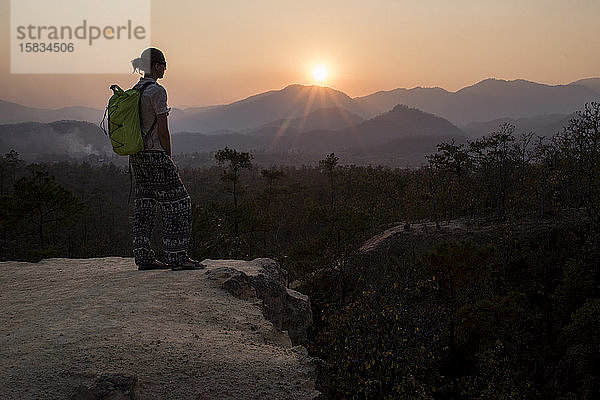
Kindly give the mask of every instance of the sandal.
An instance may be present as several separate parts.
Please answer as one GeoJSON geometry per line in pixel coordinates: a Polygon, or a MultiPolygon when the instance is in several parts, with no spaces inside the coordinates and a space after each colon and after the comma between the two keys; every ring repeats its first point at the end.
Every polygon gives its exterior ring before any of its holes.
{"type": "Polygon", "coordinates": [[[161,261],[156,259],[155,258],[152,262],[145,264],[139,264],[138,266],[138,270],[150,270],[167,269],[170,267],[169,266],[161,261]]]}
{"type": "Polygon", "coordinates": [[[204,269],[206,266],[202,264],[198,261],[192,259],[188,257],[187,259],[186,259],[182,262],[176,265],[172,265],[171,268],[173,271],[186,270],[191,270],[204,269]]]}

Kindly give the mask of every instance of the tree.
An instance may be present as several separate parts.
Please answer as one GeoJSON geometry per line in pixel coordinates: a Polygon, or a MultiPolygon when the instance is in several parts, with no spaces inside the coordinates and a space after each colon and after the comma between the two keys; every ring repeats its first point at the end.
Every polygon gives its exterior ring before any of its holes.
{"type": "Polygon", "coordinates": [[[273,166],[266,169],[261,169],[260,175],[267,180],[267,185],[264,192],[265,202],[264,208],[260,209],[257,208],[257,220],[261,221],[257,224],[260,226],[259,231],[262,232],[262,237],[263,253],[267,253],[267,235],[273,228],[275,219],[272,210],[275,198],[277,182],[285,176],[284,170],[273,166]]]}
{"type": "Polygon", "coordinates": [[[330,183],[330,205],[333,206],[335,198],[334,199],[335,187],[335,174],[336,168],[338,164],[339,158],[334,155],[336,154],[332,153],[325,158],[319,161],[319,167],[322,172],[326,173],[329,179],[330,183]]]}
{"type": "Polygon", "coordinates": [[[548,141],[543,137],[537,137],[537,141],[534,150],[534,159],[541,173],[540,208],[540,217],[544,218],[546,210],[546,197],[549,190],[548,186],[552,175],[559,171],[560,167],[560,161],[558,147],[556,143],[556,135],[548,141]]]}
{"type": "Polygon", "coordinates": [[[453,138],[450,143],[442,142],[437,145],[437,151],[435,154],[426,156],[426,158],[432,167],[438,170],[451,172],[455,174],[460,178],[469,167],[470,167],[471,161],[468,150],[466,149],[464,144],[456,145],[455,143],[455,139],[453,138]]]}
{"type": "Polygon", "coordinates": [[[456,145],[453,138],[450,143],[443,142],[437,145],[437,153],[426,156],[430,166],[429,170],[423,170],[424,174],[428,183],[429,194],[432,198],[433,202],[433,210],[436,226],[439,226],[438,209],[438,202],[439,192],[441,188],[445,188],[449,193],[451,205],[455,206],[456,201],[455,197],[459,197],[461,190],[462,179],[471,166],[471,160],[468,149],[466,149],[464,144],[456,145]]]}
{"type": "MultiPolygon", "coordinates": [[[[322,172],[326,173],[329,179],[330,187],[330,205],[331,209],[330,211],[332,215],[336,215],[336,211],[334,206],[335,200],[334,194],[335,192],[335,177],[336,169],[339,159],[334,153],[330,153],[326,158],[319,161],[319,167],[322,172]]],[[[338,255],[341,244],[340,231],[338,229],[336,233],[337,239],[337,243],[338,255]]]]}
{"type": "Polygon", "coordinates": [[[586,104],[583,110],[577,111],[575,116],[564,129],[562,133],[557,137],[558,145],[561,157],[562,171],[568,177],[578,196],[580,201],[585,207],[589,217],[596,225],[600,225],[600,184],[599,180],[600,174],[600,103],[593,102],[586,104]]]}
{"type": "Polygon", "coordinates": [[[44,171],[33,169],[31,176],[22,178],[17,181],[14,186],[13,204],[15,208],[15,216],[28,221],[37,227],[39,238],[40,251],[45,248],[45,231],[49,225],[62,223],[71,218],[76,214],[82,211],[83,205],[72,193],[56,182],[55,178],[44,171]]]}
{"type": "Polygon", "coordinates": [[[248,169],[252,167],[251,161],[253,157],[250,153],[244,152],[239,152],[234,149],[230,149],[227,147],[216,152],[215,158],[220,165],[227,164],[227,168],[222,176],[222,180],[232,182],[232,190],[234,206],[234,214],[235,237],[239,236],[239,219],[237,214],[238,206],[238,190],[237,188],[239,180],[239,174],[242,169],[248,169]]]}
{"type": "Polygon", "coordinates": [[[457,333],[458,311],[462,306],[473,303],[480,298],[489,295],[492,291],[493,283],[489,278],[491,274],[490,262],[493,258],[494,249],[490,246],[480,245],[467,241],[461,242],[443,242],[434,246],[430,251],[422,255],[417,261],[418,269],[423,276],[435,283],[449,310],[449,349],[452,356],[455,350],[457,333]]]}
{"type": "Polygon", "coordinates": [[[5,194],[5,177],[8,176],[10,180],[7,186],[10,187],[13,185],[16,180],[16,172],[17,168],[21,166],[24,162],[19,158],[19,154],[13,148],[7,153],[5,154],[3,158],[0,158],[0,195],[5,194]]]}
{"type": "Polygon", "coordinates": [[[505,219],[507,190],[509,183],[508,175],[512,159],[512,145],[515,140],[514,132],[515,126],[508,123],[502,123],[497,131],[486,137],[478,139],[469,145],[470,150],[473,154],[473,160],[478,171],[484,177],[489,177],[488,188],[490,195],[494,198],[496,209],[496,215],[499,220],[505,219]]]}
{"type": "Polygon", "coordinates": [[[285,173],[281,169],[274,167],[269,167],[271,168],[261,170],[261,176],[267,180],[267,210],[268,210],[272,202],[275,190],[275,182],[279,180],[285,176],[285,173]]]}
{"type": "Polygon", "coordinates": [[[563,329],[563,335],[569,345],[568,351],[566,353],[567,362],[573,367],[573,374],[576,378],[576,386],[577,398],[585,399],[590,398],[596,398],[600,390],[600,384],[598,378],[600,374],[600,337],[600,299],[588,299],[584,305],[571,315],[572,322],[563,329]]]}

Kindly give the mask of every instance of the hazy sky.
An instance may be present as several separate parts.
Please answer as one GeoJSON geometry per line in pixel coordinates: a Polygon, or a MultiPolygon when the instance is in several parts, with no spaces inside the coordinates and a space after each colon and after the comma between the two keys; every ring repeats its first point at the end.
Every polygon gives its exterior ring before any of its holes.
{"type": "MultiPolygon", "coordinates": [[[[508,79],[521,78],[549,84],[567,83],[582,78],[600,76],[600,0],[373,0],[369,1],[329,0],[286,1],[282,0],[233,0],[209,1],[187,0],[152,0],[152,44],[164,50],[168,63],[167,73],[162,83],[168,90],[170,107],[227,103],[268,90],[280,89],[292,83],[313,84],[312,68],[319,63],[329,68],[329,77],[324,85],[338,89],[353,97],[398,87],[437,86],[453,91],[489,77],[508,79]]],[[[10,75],[10,0],[0,0],[0,17],[2,23],[0,73],[0,99],[38,107],[55,108],[70,105],[82,105],[102,108],[110,94],[108,87],[112,82],[128,88],[138,79],[138,75],[10,75]]]]}

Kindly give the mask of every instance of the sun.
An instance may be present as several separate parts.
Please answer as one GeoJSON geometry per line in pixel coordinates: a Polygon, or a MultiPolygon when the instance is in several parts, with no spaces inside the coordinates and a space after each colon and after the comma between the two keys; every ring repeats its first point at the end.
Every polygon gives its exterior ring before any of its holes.
{"type": "Polygon", "coordinates": [[[317,82],[321,83],[325,82],[329,75],[329,71],[328,70],[325,66],[321,65],[318,65],[314,67],[313,72],[313,77],[317,82]]]}

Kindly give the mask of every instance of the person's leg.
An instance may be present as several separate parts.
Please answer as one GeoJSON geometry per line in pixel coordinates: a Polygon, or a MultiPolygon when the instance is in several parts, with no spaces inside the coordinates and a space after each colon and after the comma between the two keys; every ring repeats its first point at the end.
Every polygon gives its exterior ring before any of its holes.
{"type": "Polygon", "coordinates": [[[136,265],[150,265],[155,259],[155,254],[151,247],[150,240],[153,228],[153,224],[155,216],[156,202],[153,198],[135,198],[134,203],[133,238],[133,252],[136,265]]]}
{"type": "Polygon", "coordinates": [[[130,156],[131,165],[135,178],[134,208],[133,223],[133,251],[135,262],[138,266],[151,264],[155,259],[155,254],[151,247],[151,237],[156,210],[156,202],[152,187],[152,164],[146,154],[139,153],[134,155],[130,156]]]}
{"type": "Polygon", "coordinates": [[[165,255],[165,261],[172,266],[178,265],[188,259],[187,250],[190,238],[192,222],[191,207],[191,200],[180,178],[176,167],[168,156],[164,153],[161,166],[163,172],[159,190],[157,190],[157,197],[161,208],[161,212],[163,228],[163,248],[165,255]]]}

